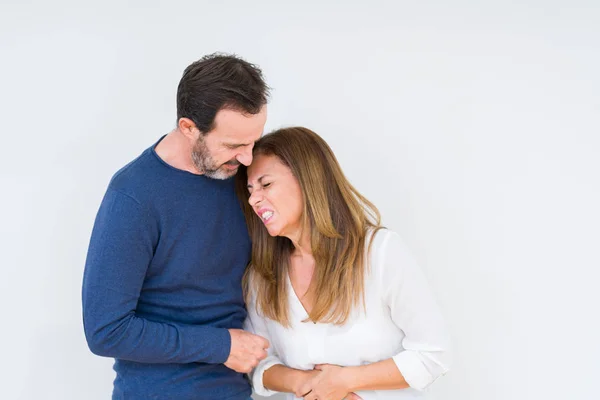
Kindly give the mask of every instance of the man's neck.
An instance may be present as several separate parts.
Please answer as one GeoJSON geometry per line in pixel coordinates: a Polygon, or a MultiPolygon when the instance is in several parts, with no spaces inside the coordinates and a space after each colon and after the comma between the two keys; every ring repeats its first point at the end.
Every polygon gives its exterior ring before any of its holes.
{"type": "Polygon", "coordinates": [[[156,154],[166,163],[175,168],[195,174],[199,174],[199,173],[192,160],[191,156],[193,148],[187,139],[177,130],[173,130],[162,140],[158,144],[155,148],[156,154]]]}

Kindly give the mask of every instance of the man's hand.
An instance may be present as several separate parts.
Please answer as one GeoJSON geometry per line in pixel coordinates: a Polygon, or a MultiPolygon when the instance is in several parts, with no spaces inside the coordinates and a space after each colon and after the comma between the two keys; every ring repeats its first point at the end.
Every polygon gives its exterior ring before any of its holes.
{"type": "Polygon", "coordinates": [[[228,368],[241,373],[248,373],[262,360],[267,357],[267,350],[269,347],[269,341],[262,337],[239,329],[229,329],[231,340],[231,348],[229,356],[225,364],[228,368]]]}
{"type": "Polygon", "coordinates": [[[300,389],[305,400],[336,400],[349,399],[360,400],[361,397],[351,392],[351,383],[352,377],[347,373],[345,368],[338,366],[325,364],[315,366],[315,370],[321,371],[305,383],[300,389]]]}

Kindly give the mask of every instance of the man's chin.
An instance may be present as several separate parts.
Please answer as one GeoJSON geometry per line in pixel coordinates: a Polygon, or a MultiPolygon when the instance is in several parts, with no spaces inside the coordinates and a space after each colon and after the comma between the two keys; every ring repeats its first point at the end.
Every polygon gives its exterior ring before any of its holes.
{"type": "Polygon", "coordinates": [[[238,165],[233,168],[229,167],[221,168],[222,173],[228,176],[228,177],[232,177],[237,174],[237,173],[239,169],[239,165],[238,165]]]}
{"type": "Polygon", "coordinates": [[[239,166],[234,169],[225,167],[222,167],[217,170],[205,173],[206,175],[207,176],[213,179],[224,180],[228,179],[234,176],[237,172],[239,168],[239,166]]]}

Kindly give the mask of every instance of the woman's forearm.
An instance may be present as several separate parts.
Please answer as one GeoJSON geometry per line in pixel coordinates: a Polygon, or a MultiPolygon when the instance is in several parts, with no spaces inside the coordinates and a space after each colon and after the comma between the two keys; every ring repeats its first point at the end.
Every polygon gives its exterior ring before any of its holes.
{"type": "Polygon", "coordinates": [[[263,384],[265,388],[276,391],[281,392],[296,393],[301,385],[315,373],[315,371],[306,371],[290,368],[283,365],[274,365],[265,371],[263,375],[263,384]]]}
{"type": "Polygon", "coordinates": [[[351,382],[351,391],[364,390],[388,390],[409,388],[409,386],[393,360],[392,358],[367,365],[352,367],[346,367],[348,375],[348,381],[351,382]]]}

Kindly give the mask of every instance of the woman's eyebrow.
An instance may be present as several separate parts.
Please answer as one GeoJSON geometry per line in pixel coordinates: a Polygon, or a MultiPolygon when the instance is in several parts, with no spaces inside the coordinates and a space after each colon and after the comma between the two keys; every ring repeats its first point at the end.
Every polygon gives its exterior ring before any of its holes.
{"type": "MultiPolygon", "coordinates": [[[[265,174],[261,176],[257,179],[258,182],[262,184],[263,177],[264,178],[269,176],[269,174],[265,174]]],[[[253,186],[248,182],[247,187],[250,188],[253,186]]]]}

